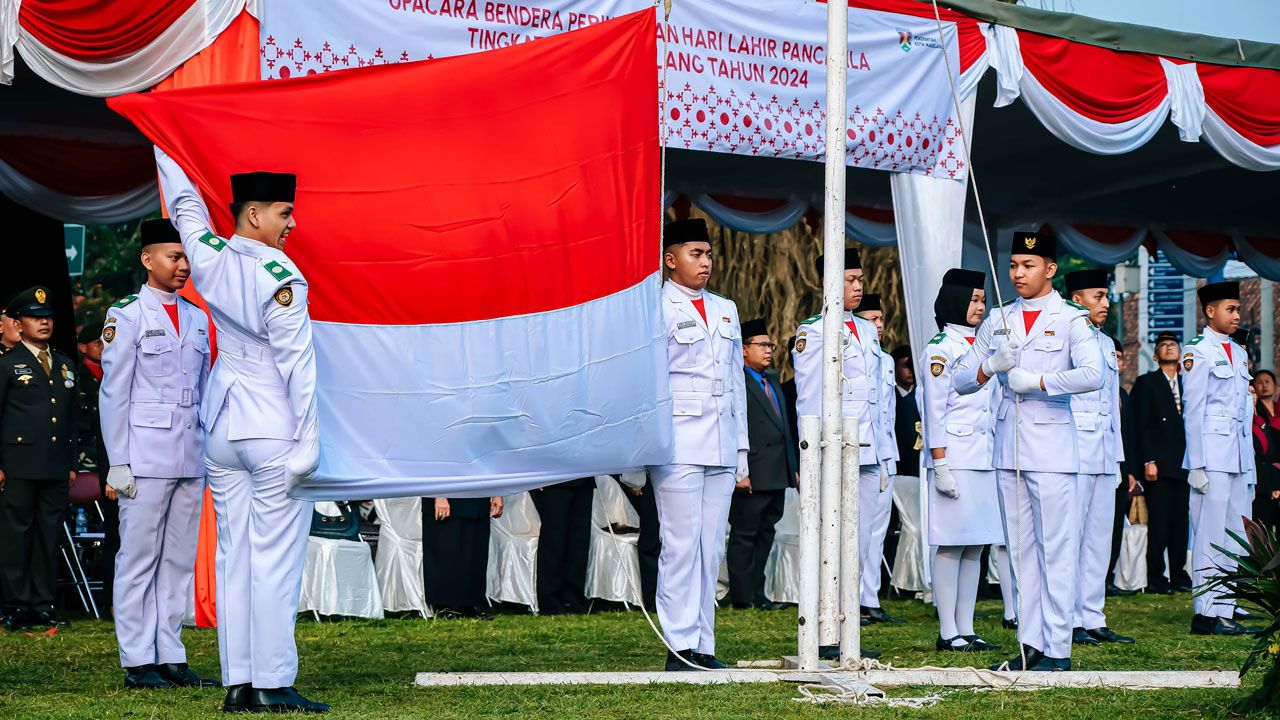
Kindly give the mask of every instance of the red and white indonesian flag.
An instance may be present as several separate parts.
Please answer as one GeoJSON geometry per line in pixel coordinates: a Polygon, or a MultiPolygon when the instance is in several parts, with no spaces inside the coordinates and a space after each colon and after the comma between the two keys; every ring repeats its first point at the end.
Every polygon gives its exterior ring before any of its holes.
{"type": "Polygon", "coordinates": [[[589,28],[495,52],[275,81],[126,96],[110,102],[185,170],[203,193],[220,233],[231,233],[229,174],[252,170],[297,172],[296,229],[286,248],[308,279],[317,353],[322,460],[318,477],[294,493],[309,499],[505,494],[570,478],[636,469],[671,458],[671,415],[659,298],[660,208],[655,16],[648,10],[589,28]]]}

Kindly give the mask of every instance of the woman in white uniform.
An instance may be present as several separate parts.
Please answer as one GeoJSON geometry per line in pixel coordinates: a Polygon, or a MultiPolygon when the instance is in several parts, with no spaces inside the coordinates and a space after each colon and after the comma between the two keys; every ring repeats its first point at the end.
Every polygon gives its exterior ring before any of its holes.
{"type": "Polygon", "coordinates": [[[993,388],[985,387],[970,395],[959,395],[952,386],[952,374],[957,362],[968,352],[985,311],[985,274],[978,272],[955,269],[947,271],[935,303],[935,317],[941,331],[927,344],[923,382],[925,440],[929,511],[928,543],[936,548],[932,563],[933,594],[940,621],[939,651],[985,651],[999,648],[974,634],[973,623],[983,546],[1004,541],[993,456],[993,388]]]}

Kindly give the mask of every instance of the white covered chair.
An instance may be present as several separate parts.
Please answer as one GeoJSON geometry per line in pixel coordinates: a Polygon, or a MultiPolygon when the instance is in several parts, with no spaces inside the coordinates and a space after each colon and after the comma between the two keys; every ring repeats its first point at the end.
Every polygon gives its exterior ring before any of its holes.
{"type": "Polygon", "coordinates": [[[799,521],[799,503],[798,490],[789,487],[785,492],[784,514],[775,526],[775,540],[765,567],[764,595],[770,600],[776,602],[798,603],[800,594],[799,521]]]}
{"type": "Polygon", "coordinates": [[[1147,585],[1147,565],[1145,556],[1148,540],[1148,526],[1144,524],[1132,524],[1126,516],[1123,523],[1120,553],[1116,564],[1114,584],[1122,590],[1131,591],[1143,590],[1147,585]]]}
{"type": "Polygon", "coordinates": [[[891,585],[905,592],[917,593],[929,590],[926,564],[926,547],[922,514],[922,496],[926,482],[924,478],[913,476],[896,476],[893,487],[893,502],[897,509],[900,525],[897,548],[891,571],[891,585]]]}
{"type": "Polygon", "coordinates": [[[535,614],[538,610],[536,588],[537,551],[541,524],[540,518],[529,494],[525,492],[505,498],[503,516],[491,520],[491,530],[488,566],[486,570],[487,597],[494,602],[506,602],[529,606],[535,614]]]}
{"type": "Polygon", "coordinates": [[[425,602],[423,579],[423,557],[421,499],[413,497],[374,500],[374,504],[380,525],[375,565],[378,582],[385,611],[416,611],[424,617],[430,617],[431,613],[425,602]]]}
{"type": "Polygon", "coordinates": [[[640,520],[638,515],[627,500],[618,484],[610,475],[596,476],[596,491],[592,506],[590,542],[585,590],[587,597],[622,603],[628,607],[641,604],[637,533],[611,534],[608,528],[610,524],[638,528],[640,520]]]}
{"type": "MultiPolygon", "coordinates": [[[[298,612],[312,612],[318,615],[370,618],[381,618],[385,615],[370,546],[361,540],[353,541],[314,537],[309,537],[298,612]]],[[[327,515],[338,515],[339,511],[334,503],[316,503],[316,510],[327,515]]]]}

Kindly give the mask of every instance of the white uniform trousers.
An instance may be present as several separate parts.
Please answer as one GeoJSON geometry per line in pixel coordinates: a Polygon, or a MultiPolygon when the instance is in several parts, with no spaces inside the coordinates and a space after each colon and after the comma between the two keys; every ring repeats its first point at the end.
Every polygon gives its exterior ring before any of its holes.
{"type": "Polygon", "coordinates": [[[729,509],[735,482],[735,468],[680,464],[670,464],[650,468],[659,519],[661,543],[656,597],[657,611],[666,641],[677,651],[691,649],[700,653],[715,655],[714,627],[717,581],[725,546],[729,509]]]}
{"type": "MultiPolygon", "coordinates": [[[[1193,536],[1191,565],[1193,586],[1198,587],[1219,574],[1218,567],[1231,568],[1235,565],[1212,547],[1235,548],[1238,544],[1225,533],[1230,530],[1243,537],[1242,516],[1251,516],[1254,486],[1249,483],[1251,473],[1231,473],[1207,471],[1208,485],[1204,494],[1191,490],[1190,507],[1193,536]]],[[[1229,619],[1233,617],[1236,603],[1221,598],[1222,593],[1217,590],[1193,598],[1194,613],[1201,615],[1229,619]]]]}
{"type": "Polygon", "coordinates": [[[294,630],[313,504],[288,497],[285,464],[296,444],[292,441],[268,439],[228,440],[228,411],[221,411],[207,440],[206,465],[218,522],[218,543],[216,565],[218,635],[223,685],[250,683],[256,688],[292,687],[297,671],[297,654],[294,630]]]}
{"type": "Polygon", "coordinates": [[[1107,626],[1104,612],[1106,579],[1110,561],[1116,497],[1116,474],[1082,474],[1077,477],[1077,501],[1079,544],[1079,554],[1077,562],[1077,599],[1074,614],[1074,626],[1090,630],[1107,626]]]}
{"type": "Polygon", "coordinates": [[[134,498],[119,497],[120,548],[115,558],[114,597],[114,620],[121,664],[125,668],[151,664],[187,663],[185,648],[181,640],[182,624],[192,592],[199,523],[205,485],[204,478],[153,478],[137,477],[135,481],[137,492],[134,498]]]}
{"type": "Polygon", "coordinates": [[[893,478],[891,474],[888,487],[882,492],[880,488],[880,465],[861,465],[859,476],[859,549],[861,574],[860,579],[860,605],[867,607],[880,607],[878,595],[882,578],[881,566],[885,541],[892,509],[893,491],[893,478]]]}
{"type": "Polygon", "coordinates": [[[999,470],[1002,513],[1016,588],[1023,594],[1019,601],[1019,641],[1053,658],[1070,658],[1077,577],[1078,537],[1075,505],[1077,474],[1021,471],[1022,486],[1018,488],[1017,475],[1013,470],[999,470]]]}

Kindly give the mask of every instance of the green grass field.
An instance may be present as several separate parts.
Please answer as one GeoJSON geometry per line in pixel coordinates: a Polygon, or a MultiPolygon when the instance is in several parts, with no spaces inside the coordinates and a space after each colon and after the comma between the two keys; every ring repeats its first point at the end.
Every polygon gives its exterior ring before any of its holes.
{"type": "MultiPolygon", "coordinates": [[[[659,670],[665,653],[639,613],[607,612],[589,616],[541,618],[501,613],[494,622],[393,619],[379,621],[299,622],[297,633],[302,668],[297,684],[302,693],[334,705],[333,718],[616,718],[620,720],[655,718],[808,718],[856,715],[871,718],[1141,718],[1145,719],[1226,717],[1229,703],[1253,690],[1261,675],[1250,674],[1241,690],[1130,691],[1118,690],[1055,690],[1032,692],[952,692],[939,705],[923,710],[870,709],[797,703],[794,685],[465,688],[428,689],[412,686],[415,673],[425,671],[659,670]]],[[[108,622],[81,621],[57,635],[0,633],[0,719],[9,720],[56,718],[197,718],[218,715],[223,691],[127,691],[122,688],[112,627],[108,622]]],[[[1078,649],[1073,660],[1076,669],[1137,670],[1236,669],[1247,653],[1250,639],[1189,636],[1190,597],[1180,595],[1111,599],[1107,611],[1113,628],[1138,638],[1138,645],[1078,649]]],[[[884,652],[883,660],[897,666],[991,664],[1006,652],[970,656],[932,652],[937,625],[928,607],[918,602],[889,602],[886,609],[911,621],[898,627],[871,626],[864,634],[866,644],[884,652]]],[[[719,656],[728,661],[777,658],[795,651],[795,611],[774,612],[722,610],[718,616],[719,656]]],[[[203,674],[218,675],[215,632],[187,630],[185,636],[192,667],[203,674]]],[[[978,632],[1012,651],[1013,633],[1000,628],[999,602],[983,601],[979,606],[978,632]]],[[[889,696],[919,696],[932,688],[892,688],[889,696]]]]}

